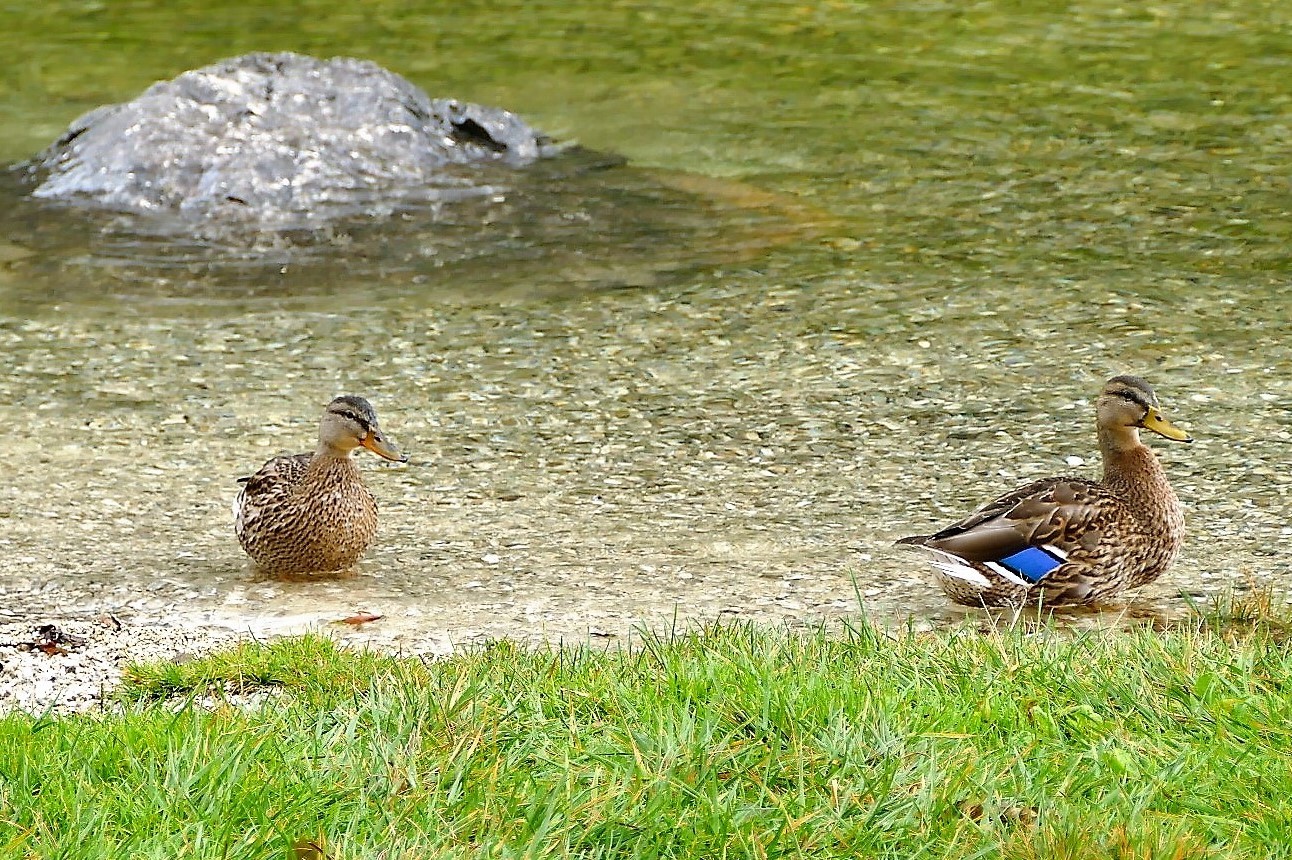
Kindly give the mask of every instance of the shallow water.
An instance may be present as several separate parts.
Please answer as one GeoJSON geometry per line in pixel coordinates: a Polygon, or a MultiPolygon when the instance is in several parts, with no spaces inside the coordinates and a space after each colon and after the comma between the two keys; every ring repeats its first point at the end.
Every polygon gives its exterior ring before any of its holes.
{"type": "Polygon", "coordinates": [[[433,651],[485,636],[625,638],[632,627],[735,617],[806,624],[859,612],[923,624],[957,617],[912,555],[890,548],[893,538],[946,522],[1013,484],[1045,474],[1096,470],[1090,400],[1108,375],[1134,371],[1153,381],[1170,416],[1199,439],[1190,447],[1152,440],[1189,511],[1190,541],[1176,569],[1135,603],[1168,617],[1211,593],[1289,577],[1287,505],[1292,349],[1288,342],[1288,13],[1262,4],[1159,4],[1141,14],[1098,1],[1031,15],[955,5],[575,6],[536,11],[482,4],[347,17],[264,12],[252,45],[237,14],[122,9],[52,5],[38,37],[5,36],[15,57],[0,137],[16,159],[42,146],[86,106],[130,97],[150,81],[243,49],[278,48],[369,56],[438,94],[502,104],[550,132],[628,161],[565,183],[518,177],[511,210],[443,234],[422,221],[388,241],[360,231],[350,253],[233,275],[210,267],[113,265],[98,236],[37,218],[13,219],[0,256],[0,333],[9,367],[0,388],[11,480],[0,488],[0,594],[9,612],[106,611],[279,630],[370,611],[388,616],[357,634],[433,651]],[[368,396],[410,464],[362,463],[383,512],[378,543],[355,576],[311,582],[266,582],[250,571],[230,529],[234,481],[273,454],[311,448],[321,406],[341,391],[368,396]],[[432,262],[407,250],[439,241],[461,251],[432,262]],[[469,254],[472,225],[488,221],[480,253],[469,254]]]}

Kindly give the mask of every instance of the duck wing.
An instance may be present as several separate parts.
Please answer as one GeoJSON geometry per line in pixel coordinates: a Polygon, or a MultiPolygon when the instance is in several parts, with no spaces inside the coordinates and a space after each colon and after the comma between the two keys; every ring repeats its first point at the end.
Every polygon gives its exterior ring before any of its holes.
{"type": "Polygon", "coordinates": [[[244,485],[239,495],[249,500],[286,491],[290,491],[303,477],[312,458],[311,454],[277,456],[270,459],[253,475],[239,478],[237,482],[244,485]]]}
{"type": "Polygon", "coordinates": [[[240,538],[260,517],[263,512],[286,503],[293,490],[302,481],[312,457],[311,453],[270,458],[255,474],[237,479],[243,485],[233,505],[235,532],[240,538]]]}
{"type": "Polygon", "coordinates": [[[1038,480],[998,498],[959,522],[931,535],[902,541],[935,548],[972,562],[997,562],[1033,547],[1057,548],[1065,556],[1079,550],[1091,550],[1096,546],[1109,520],[1109,508],[1115,508],[1117,500],[1105,487],[1082,478],[1061,477],[1038,480]]]}

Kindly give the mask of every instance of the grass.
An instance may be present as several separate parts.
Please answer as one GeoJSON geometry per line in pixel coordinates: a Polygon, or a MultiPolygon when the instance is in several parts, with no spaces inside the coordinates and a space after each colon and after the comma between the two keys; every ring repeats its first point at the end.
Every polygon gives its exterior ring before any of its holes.
{"type": "Polygon", "coordinates": [[[535,857],[643,858],[694,857],[1200,858],[1290,856],[1292,719],[1292,656],[1266,624],[1214,627],[1059,636],[1017,628],[983,634],[965,630],[890,638],[864,625],[802,637],[743,626],[711,629],[618,652],[574,650],[531,654],[504,643],[439,663],[343,652],[321,637],[250,645],[178,666],[136,667],[124,692],[125,713],[55,718],[11,715],[0,721],[0,857],[308,857],[312,858],[535,857]],[[200,706],[192,698],[215,689],[243,693],[269,686],[275,694],[258,707],[200,706]]]}

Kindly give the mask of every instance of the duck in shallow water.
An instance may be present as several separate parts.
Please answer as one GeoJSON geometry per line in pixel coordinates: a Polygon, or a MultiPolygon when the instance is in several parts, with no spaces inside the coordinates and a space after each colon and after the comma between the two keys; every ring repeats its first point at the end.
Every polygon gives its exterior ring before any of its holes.
{"type": "Polygon", "coordinates": [[[1040,602],[1045,605],[1090,604],[1154,581],[1170,566],[1181,548],[1184,529],[1182,508],[1157,458],[1140,440],[1139,431],[1144,428],[1173,441],[1192,442],[1191,436],[1165,419],[1153,388],[1139,377],[1124,375],[1109,379],[1096,402],[1097,434],[1105,472],[1098,482],[1079,477],[1045,477],[996,499],[964,519],[933,534],[904,537],[896,543],[927,550],[941,588],[955,602],[976,607],[1040,602]]]}
{"type": "Polygon", "coordinates": [[[318,446],[313,453],[273,457],[251,476],[240,479],[243,486],[234,505],[235,532],[246,553],[268,574],[294,574],[339,571],[353,567],[374,539],[377,523],[377,503],[363,482],[352,454],[363,447],[390,461],[406,462],[408,458],[382,433],[372,406],[365,398],[347,395],[337,398],[327,405],[321,421],[318,446]]]}

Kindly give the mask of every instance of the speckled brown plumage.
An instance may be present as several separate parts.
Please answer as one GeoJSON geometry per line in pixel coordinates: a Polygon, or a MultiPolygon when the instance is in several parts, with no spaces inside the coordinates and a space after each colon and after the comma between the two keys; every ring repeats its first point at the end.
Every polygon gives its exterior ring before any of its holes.
{"type": "Polygon", "coordinates": [[[377,526],[377,505],[373,496],[365,486],[351,453],[363,446],[390,460],[407,460],[381,432],[371,405],[363,398],[348,396],[335,399],[324,412],[318,449],[313,453],[271,458],[251,477],[242,479],[244,485],[235,504],[235,532],[243,548],[264,571],[276,574],[296,574],[345,570],[356,563],[374,539],[377,526]]]}
{"type": "Polygon", "coordinates": [[[929,551],[940,586],[956,603],[979,606],[1041,602],[1046,605],[1095,603],[1157,579],[1175,559],[1183,542],[1184,522],[1180,504],[1154,454],[1140,442],[1138,429],[1148,429],[1175,441],[1193,441],[1162,417],[1156,395],[1146,381],[1132,376],[1116,376],[1107,383],[1097,403],[1097,424],[1105,474],[1100,482],[1078,477],[1046,477],[999,497],[963,520],[933,534],[908,537],[897,542],[929,551]],[[1043,565],[1056,565],[1032,581],[1032,575],[1007,566],[1031,548],[1032,559],[1045,559],[1043,565]]]}

